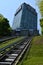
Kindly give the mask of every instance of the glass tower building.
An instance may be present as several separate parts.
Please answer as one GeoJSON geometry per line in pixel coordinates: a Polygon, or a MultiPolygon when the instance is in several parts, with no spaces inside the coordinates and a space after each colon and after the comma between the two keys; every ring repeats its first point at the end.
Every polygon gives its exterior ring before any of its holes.
{"type": "Polygon", "coordinates": [[[15,16],[14,14],[13,27],[12,25],[13,30],[21,31],[23,32],[20,32],[24,35],[26,35],[30,32],[32,35],[33,33],[33,32],[37,31],[37,13],[35,9],[28,4],[24,3],[16,10],[15,16]],[[23,34],[23,33],[24,33],[25,34],[23,34]]]}

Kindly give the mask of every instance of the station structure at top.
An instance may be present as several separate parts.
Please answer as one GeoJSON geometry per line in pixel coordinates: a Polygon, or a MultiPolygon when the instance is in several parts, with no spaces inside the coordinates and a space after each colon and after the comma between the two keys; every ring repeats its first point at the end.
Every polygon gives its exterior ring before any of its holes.
{"type": "Polygon", "coordinates": [[[35,9],[31,6],[29,4],[23,3],[22,3],[16,11],[14,15],[13,26],[12,24],[12,29],[17,31],[17,33],[18,31],[20,35],[29,35],[29,34],[33,35],[38,33],[37,26],[37,13],[35,9]]]}

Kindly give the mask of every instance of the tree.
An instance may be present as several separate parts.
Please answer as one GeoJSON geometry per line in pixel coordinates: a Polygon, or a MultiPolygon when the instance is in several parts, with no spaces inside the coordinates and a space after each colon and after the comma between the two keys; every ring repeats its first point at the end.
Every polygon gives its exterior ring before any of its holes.
{"type": "Polygon", "coordinates": [[[43,35],[43,18],[41,19],[40,19],[41,31],[43,35]]]}
{"type": "Polygon", "coordinates": [[[43,0],[36,0],[36,2],[39,8],[41,15],[40,23],[42,32],[43,35],[43,0]]]}
{"type": "Polygon", "coordinates": [[[36,0],[36,4],[38,5],[42,18],[43,16],[43,0],[36,0]]]}
{"type": "Polygon", "coordinates": [[[10,33],[10,27],[8,19],[6,18],[2,15],[0,15],[0,36],[7,35],[11,34],[10,33]]]}

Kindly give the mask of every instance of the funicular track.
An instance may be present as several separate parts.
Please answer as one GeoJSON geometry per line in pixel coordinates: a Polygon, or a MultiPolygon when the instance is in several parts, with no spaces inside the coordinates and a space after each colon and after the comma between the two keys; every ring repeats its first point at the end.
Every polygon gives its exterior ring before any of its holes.
{"type": "Polygon", "coordinates": [[[0,38],[0,43],[5,42],[5,41],[13,39],[17,37],[18,36],[10,36],[12,37],[8,37],[1,39],[0,38]]]}
{"type": "Polygon", "coordinates": [[[32,39],[32,37],[26,37],[26,38],[22,40],[15,45],[14,46],[11,50],[4,55],[0,60],[0,65],[17,65],[17,64],[24,53],[29,46],[30,48],[30,43],[32,39]]]}

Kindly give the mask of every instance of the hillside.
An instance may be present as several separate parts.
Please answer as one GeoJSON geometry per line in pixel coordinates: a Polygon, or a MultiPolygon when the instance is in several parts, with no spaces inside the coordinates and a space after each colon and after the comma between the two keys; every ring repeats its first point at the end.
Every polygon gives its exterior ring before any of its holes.
{"type": "Polygon", "coordinates": [[[28,51],[23,59],[18,65],[43,65],[43,36],[37,36],[33,38],[31,42],[32,45],[31,46],[30,51],[28,51]]]}

